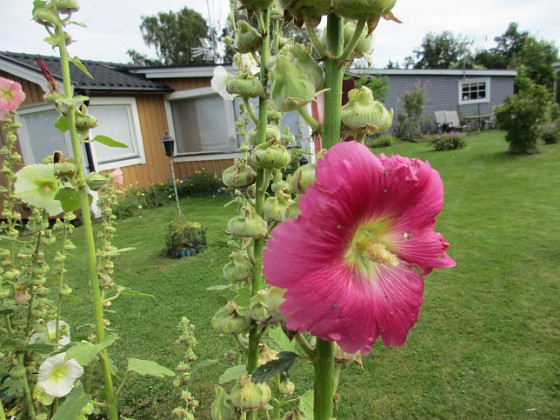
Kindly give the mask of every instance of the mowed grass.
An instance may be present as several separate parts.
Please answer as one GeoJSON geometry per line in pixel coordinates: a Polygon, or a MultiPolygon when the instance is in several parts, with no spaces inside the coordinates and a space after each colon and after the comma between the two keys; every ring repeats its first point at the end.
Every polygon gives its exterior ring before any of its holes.
{"type": "MultiPolygon", "coordinates": [[[[338,391],[341,397],[336,415],[340,419],[403,418],[558,418],[560,414],[560,187],[560,145],[543,145],[542,154],[529,156],[509,156],[502,132],[492,132],[468,137],[467,149],[450,152],[435,152],[426,144],[399,143],[382,151],[428,160],[444,179],[446,201],[437,226],[451,245],[449,252],[458,266],[449,270],[436,270],[426,278],[424,300],[418,324],[412,329],[405,347],[386,349],[378,342],[370,355],[364,358],[364,371],[356,366],[344,367],[338,391]]],[[[199,344],[195,351],[201,359],[221,359],[221,364],[195,372],[191,390],[201,403],[198,418],[208,418],[218,376],[229,366],[222,356],[234,344],[210,329],[209,320],[227,299],[228,293],[205,290],[211,285],[222,284],[221,271],[230,250],[219,245],[227,239],[223,231],[234,210],[233,206],[224,208],[228,197],[183,199],[180,205],[190,219],[201,221],[208,229],[209,249],[203,254],[179,260],[166,259],[161,253],[166,226],[175,213],[172,205],[144,213],[142,217],[119,221],[117,246],[137,248],[116,260],[116,281],[135,290],[154,295],[154,299],[123,297],[116,301],[107,316],[121,339],[108,349],[120,370],[125,369],[127,357],[152,359],[172,369],[180,361],[181,351],[174,344],[177,334],[176,324],[185,315],[196,325],[199,344]]],[[[170,380],[131,377],[119,398],[121,413],[136,419],[167,419],[172,417],[169,410],[179,404],[170,380]]],[[[91,322],[91,304],[81,255],[74,255],[68,277],[79,300],[65,303],[65,319],[77,326],[91,322]]],[[[299,392],[312,386],[309,366],[300,366],[293,373],[299,392]]],[[[73,338],[79,338],[87,329],[77,328],[73,338]]]]}

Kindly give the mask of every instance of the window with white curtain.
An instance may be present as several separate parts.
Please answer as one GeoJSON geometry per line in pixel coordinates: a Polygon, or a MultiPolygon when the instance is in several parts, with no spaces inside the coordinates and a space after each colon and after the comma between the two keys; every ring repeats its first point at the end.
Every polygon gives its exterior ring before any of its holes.
{"type": "Polygon", "coordinates": [[[91,130],[91,139],[98,135],[103,135],[127,145],[127,148],[120,148],[110,147],[97,142],[92,142],[92,151],[97,170],[107,170],[119,167],[145,163],[144,150],[142,142],[140,125],[136,102],[134,98],[122,97],[114,98],[90,98],[89,113],[97,118],[99,125],[91,130]]]}
{"type": "Polygon", "coordinates": [[[235,122],[233,102],[224,100],[210,88],[203,88],[173,93],[168,98],[168,114],[171,120],[172,133],[176,141],[176,155],[236,153],[239,145],[235,130],[235,122]]]}
{"type": "Polygon", "coordinates": [[[459,104],[464,104],[488,102],[490,101],[490,78],[477,78],[475,79],[464,79],[459,81],[459,104]]]}

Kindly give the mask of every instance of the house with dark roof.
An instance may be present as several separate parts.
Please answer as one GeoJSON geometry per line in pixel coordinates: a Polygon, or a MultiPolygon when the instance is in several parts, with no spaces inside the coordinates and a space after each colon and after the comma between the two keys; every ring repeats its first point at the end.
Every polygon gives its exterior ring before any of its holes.
{"type": "MultiPolygon", "coordinates": [[[[89,77],[71,64],[71,76],[75,92],[89,97],[89,112],[98,119],[99,125],[92,130],[91,137],[101,133],[126,144],[129,148],[111,148],[96,142],[84,146],[85,165],[87,170],[100,172],[122,167],[125,184],[145,189],[153,182],[171,179],[169,163],[161,143],[162,136],[168,131],[176,140],[175,173],[179,178],[203,169],[220,174],[238,154],[239,139],[235,132],[235,110],[231,101],[225,101],[211,89],[210,84],[214,66],[171,68],[139,68],[120,64],[81,60],[93,77],[89,77]]],[[[0,51],[0,76],[20,82],[27,98],[17,111],[16,118],[23,126],[17,131],[24,164],[40,163],[44,157],[58,150],[68,157],[72,155],[69,136],[53,127],[58,115],[52,104],[44,103],[43,98],[47,84],[36,62],[37,57],[44,60],[53,76],[62,85],[60,62],[58,58],[0,51]]]]}

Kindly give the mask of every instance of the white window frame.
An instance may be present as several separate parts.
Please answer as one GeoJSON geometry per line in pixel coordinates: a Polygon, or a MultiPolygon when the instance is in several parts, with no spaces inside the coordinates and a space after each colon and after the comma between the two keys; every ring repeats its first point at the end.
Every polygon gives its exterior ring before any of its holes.
{"type": "MultiPolygon", "coordinates": [[[[18,109],[15,117],[16,121],[21,124],[21,128],[17,129],[18,139],[20,144],[23,157],[23,162],[26,164],[38,164],[42,161],[36,162],[34,156],[26,122],[24,117],[27,115],[36,113],[52,111],[56,111],[52,104],[46,103],[41,103],[36,105],[32,105],[18,109]]],[[[65,138],[68,151],[72,153],[71,141],[68,132],[61,133],[65,138]]]]}
{"type": "Polygon", "coordinates": [[[490,78],[469,78],[467,79],[462,79],[458,81],[458,97],[459,99],[458,104],[462,105],[481,103],[490,103],[490,78]],[[466,84],[477,83],[477,84],[483,82],[486,84],[486,97],[481,99],[471,100],[463,100],[463,85],[466,84]]]}
{"type": "MultiPolygon", "coordinates": [[[[98,162],[97,154],[95,149],[96,143],[92,143],[91,151],[96,171],[104,171],[124,167],[146,163],[144,144],[142,135],[139,114],[135,97],[92,97],[90,100],[90,106],[101,106],[105,105],[112,106],[125,106],[127,109],[130,123],[129,128],[131,131],[131,135],[137,149],[135,157],[120,159],[103,163],[98,162]]],[[[99,134],[104,135],[102,126],[96,130],[99,134]]],[[[95,116],[95,110],[92,109],[92,115],[95,116]]],[[[119,141],[118,138],[113,140],[119,141]]]]}
{"type": "MultiPolygon", "coordinates": [[[[167,121],[169,129],[169,134],[174,138],[176,138],[171,106],[171,101],[203,97],[206,96],[218,96],[217,92],[211,87],[205,87],[175,92],[167,95],[165,99],[165,109],[167,121]]],[[[226,152],[222,153],[210,152],[190,152],[173,155],[176,162],[188,162],[206,160],[233,159],[242,155],[240,152],[226,152]]],[[[235,114],[232,101],[223,100],[224,111],[226,116],[227,122],[232,128],[232,130],[236,130],[235,121],[235,114]]]]}

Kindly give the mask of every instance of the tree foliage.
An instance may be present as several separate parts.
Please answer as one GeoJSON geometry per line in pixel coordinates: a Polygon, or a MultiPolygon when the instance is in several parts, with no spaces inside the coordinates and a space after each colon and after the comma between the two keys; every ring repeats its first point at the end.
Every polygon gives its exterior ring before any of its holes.
{"type": "Polygon", "coordinates": [[[472,67],[470,56],[469,45],[473,43],[465,37],[457,36],[447,30],[440,34],[428,33],[424,38],[420,47],[414,50],[415,59],[411,56],[406,58],[406,67],[411,66],[416,69],[442,69],[460,67],[466,58],[472,67]]]}
{"type": "Polygon", "coordinates": [[[161,12],[154,16],[143,16],[140,28],[143,39],[147,46],[154,46],[157,52],[157,59],[151,59],[134,50],[126,51],[134,64],[143,65],[184,65],[202,63],[202,58],[193,58],[192,50],[200,45],[200,39],[208,37],[209,29],[207,23],[199,13],[191,9],[185,7],[177,12],[161,12]]]}

